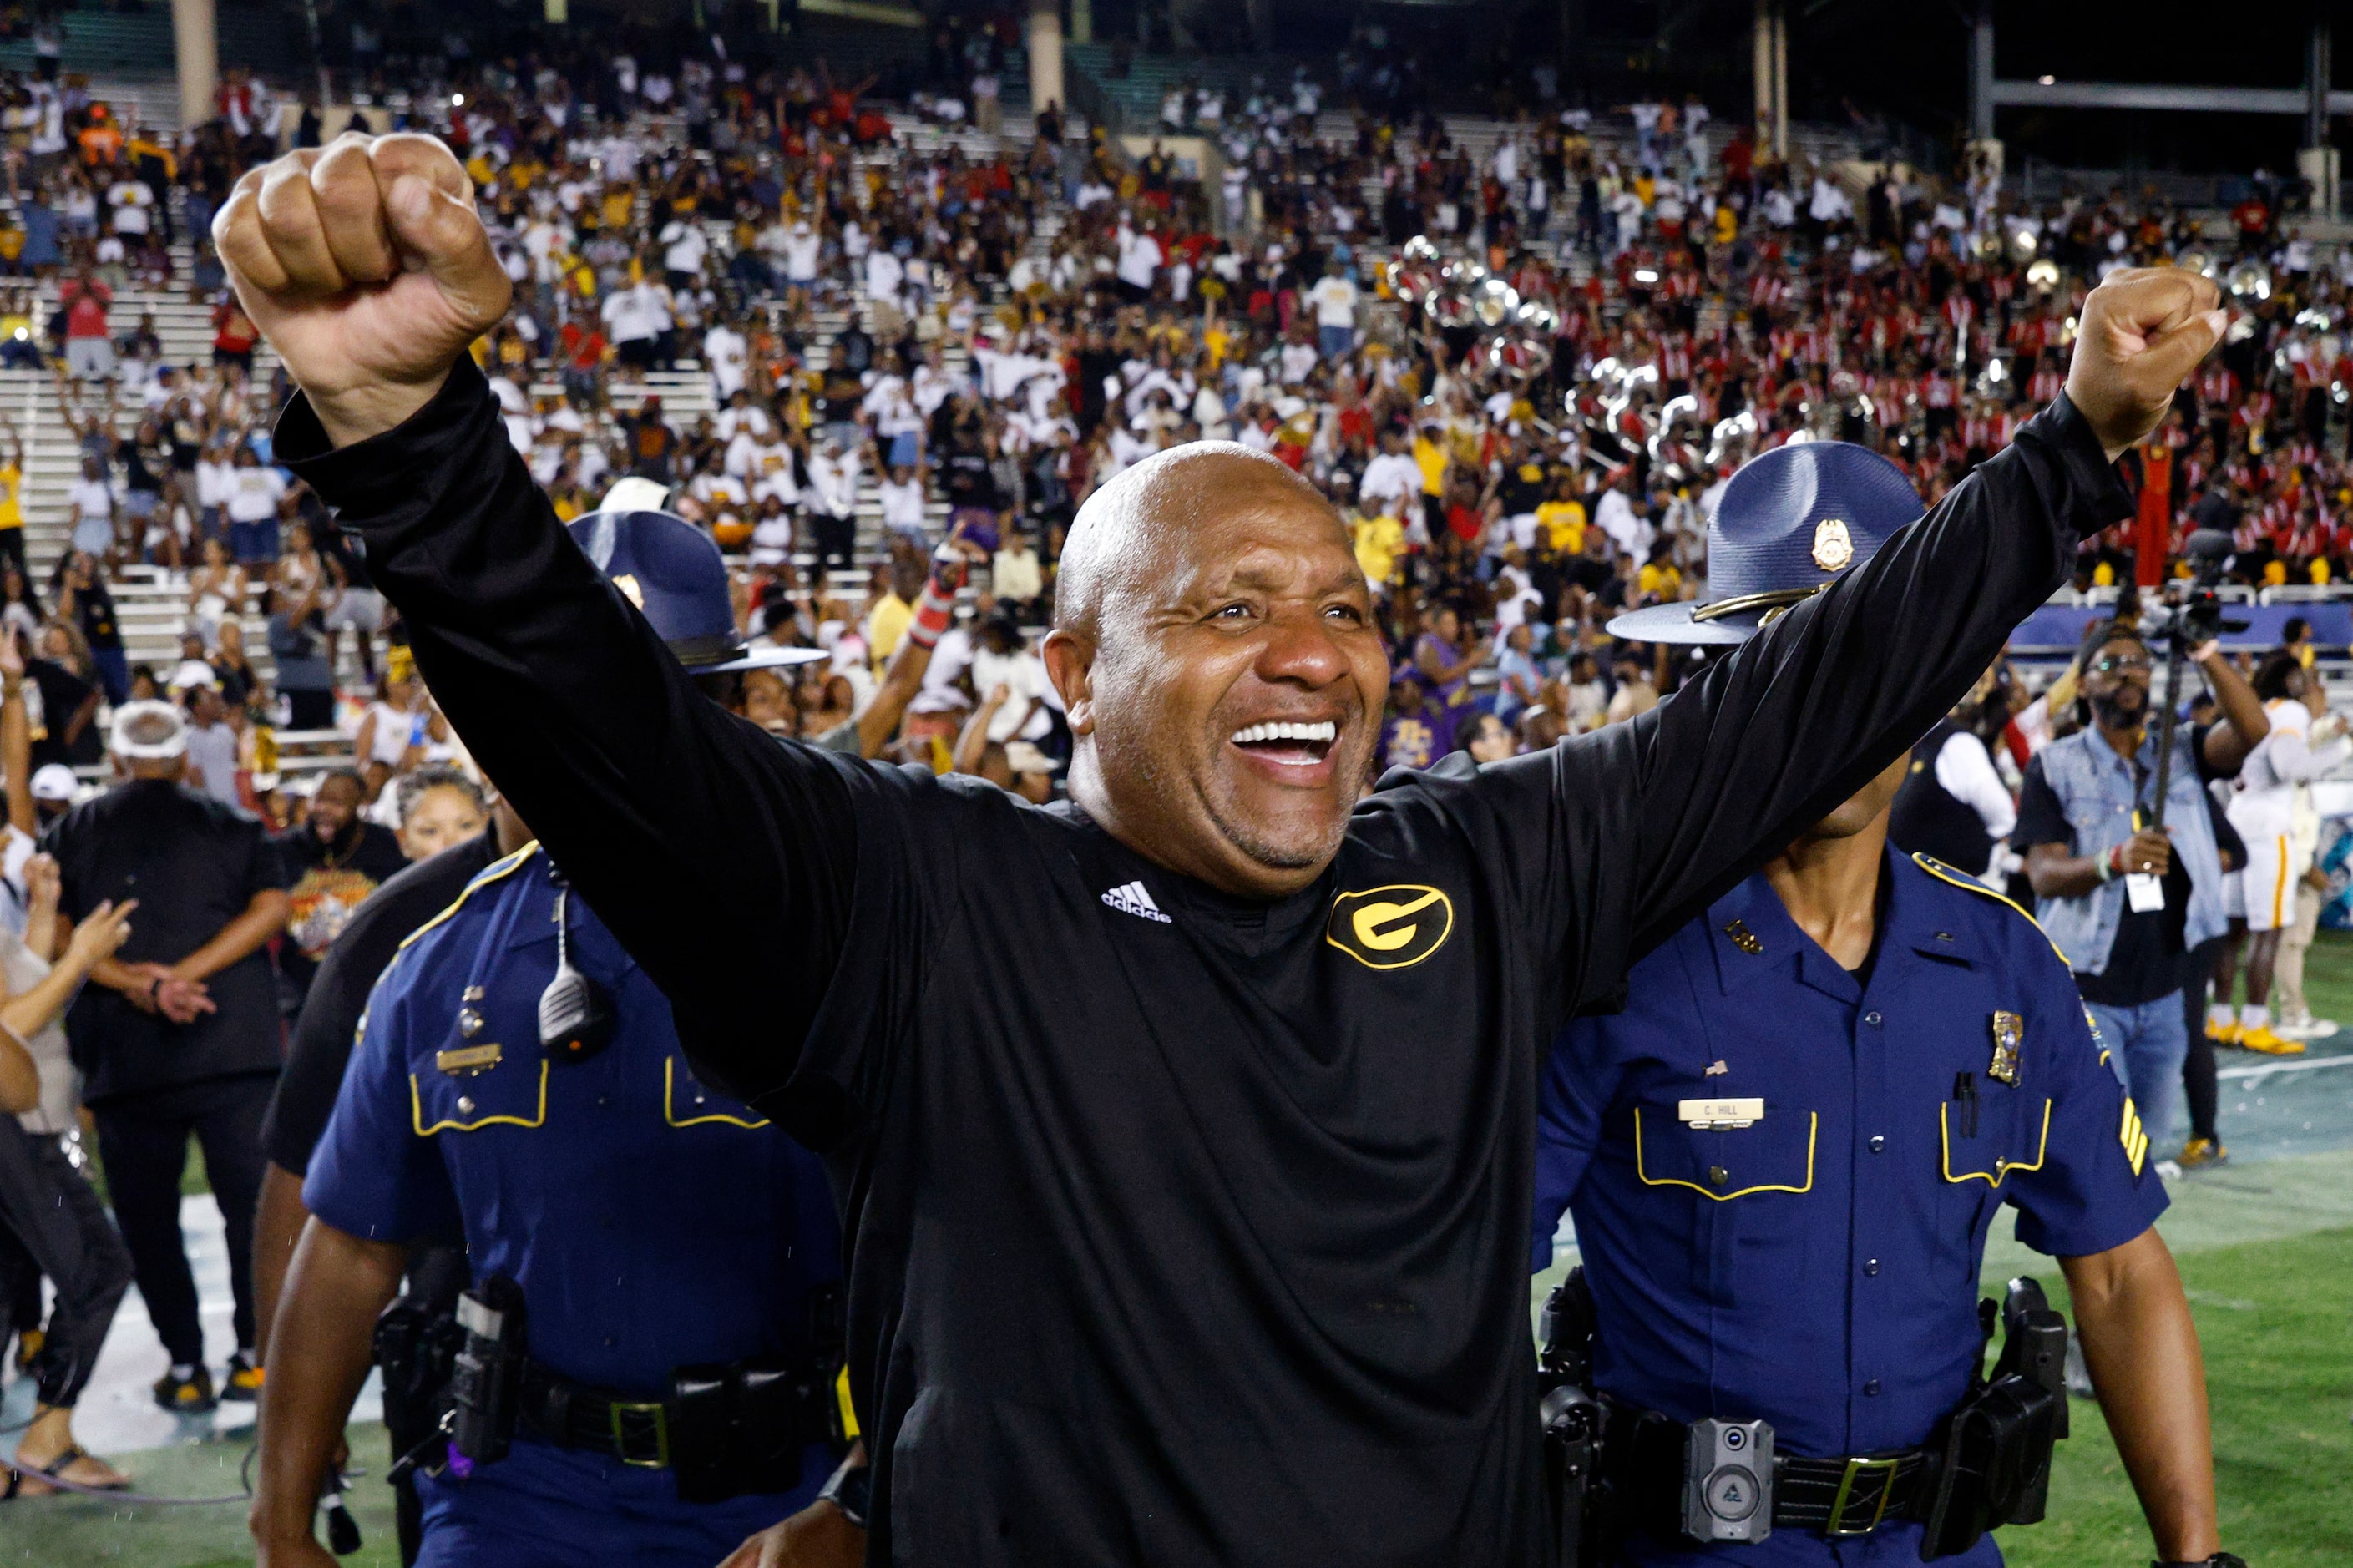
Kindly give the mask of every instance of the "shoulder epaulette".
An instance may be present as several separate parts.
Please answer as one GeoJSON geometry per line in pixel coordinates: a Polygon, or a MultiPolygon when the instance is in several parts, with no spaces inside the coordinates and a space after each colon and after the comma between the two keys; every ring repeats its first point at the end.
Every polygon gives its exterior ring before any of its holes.
{"type": "Polygon", "coordinates": [[[395,958],[429,932],[459,913],[476,891],[511,875],[539,852],[539,843],[535,839],[512,854],[490,865],[470,880],[453,902],[402,940],[395,958]]]}
{"type": "Polygon", "coordinates": [[[1941,881],[1968,890],[2008,908],[2023,919],[2042,936],[2063,965],[2073,969],[2065,954],[2043,930],[2031,913],[2009,897],[1985,884],[1982,880],[1925,854],[1915,852],[1910,858],[1920,869],[1941,881]]]}
{"type": "MultiPolygon", "coordinates": [[[[457,899],[448,906],[405,937],[371,989],[370,1003],[410,947],[429,932],[456,916],[477,890],[512,874],[538,852],[539,843],[535,840],[489,866],[471,879],[457,899]]],[[[364,1010],[355,1025],[354,1038],[364,1038],[369,1018],[364,1010]]]]}

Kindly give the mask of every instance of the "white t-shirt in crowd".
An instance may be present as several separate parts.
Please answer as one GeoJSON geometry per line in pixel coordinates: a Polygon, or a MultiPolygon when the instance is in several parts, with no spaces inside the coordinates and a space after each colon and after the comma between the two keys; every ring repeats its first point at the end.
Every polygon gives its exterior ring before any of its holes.
{"type": "Polygon", "coordinates": [[[1345,277],[1326,276],[1317,281],[1309,291],[1309,299],[1315,308],[1318,327],[1354,327],[1360,291],[1356,284],[1345,277]]]}
{"type": "Polygon", "coordinates": [[[280,500],[287,493],[287,483],[274,468],[259,465],[232,469],[228,492],[224,503],[228,520],[238,522],[258,522],[276,516],[280,500]]]}

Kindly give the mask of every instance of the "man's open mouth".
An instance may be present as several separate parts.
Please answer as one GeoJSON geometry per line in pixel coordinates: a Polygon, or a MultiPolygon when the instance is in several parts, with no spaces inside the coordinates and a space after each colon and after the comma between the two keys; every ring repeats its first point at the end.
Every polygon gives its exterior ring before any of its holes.
{"type": "Polygon", "coordinates": [[[1323,763],[1336,742],[1339,727],[1332,721],[1267,721],[1238,729],[1229,738],[1232,743],[1254,756],[1282,765],[1311,767],[1323,763]]]}

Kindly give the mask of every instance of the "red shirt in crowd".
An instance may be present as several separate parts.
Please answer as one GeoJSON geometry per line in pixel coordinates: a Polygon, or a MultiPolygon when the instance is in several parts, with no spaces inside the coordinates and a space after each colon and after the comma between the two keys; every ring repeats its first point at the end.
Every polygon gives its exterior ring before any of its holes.
{"type": "Polygon", "coordinates": [[[102,282],[74,279],[60,285],[59,300],[67,313],[67,337],[70,340],[109,337],[108,310],[112,296],[111,288],[102,282]]]}

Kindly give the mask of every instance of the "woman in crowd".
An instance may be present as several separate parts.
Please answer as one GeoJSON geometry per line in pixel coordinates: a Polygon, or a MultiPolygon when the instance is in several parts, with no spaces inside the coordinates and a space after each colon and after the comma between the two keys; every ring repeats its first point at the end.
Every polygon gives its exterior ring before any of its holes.
{"type": "Polygon", "coordinates": [[[39,1384],[34,1415],[0,1483],[0,1498],[56,1491],[55,1479],[109,1489],[128,1486],[128,1477],[84,1451],[72,1432],[72,1414],[132,1274],[130,1256],[65,1139],[77,1134],[76,1080],[60,1016],[95,964],[111,956],[127,939],[135,901],[100,904],[78,925],[58,952],[60,881],[56,863],[37,855],[25,866],[30,913],[22,939],[0,930],[0,973],[6,993],[0,1004],[0,1226],[54,1287],[57,1300],[30,1370],[39,1384]]]}
{"type": "Polygon", "coordinates": [[[242,610],[248,597],[248,582],[243,567],[233,559],[224,540],[216,534],[206,535],[200,547],[200,564],[190,574],[186,599],[190,625],[203,637],[206,647],[214,647],[222,620],[242,610]]]}
{"type": "Polygon", "coordinates": [[[365,709],[353,740],[353,755],[364,779],[367,799],[375,800],[391,778],[416,766],[422,758],[431,718],[430,701],[405,649],[396,649],[379,683],[377,694],[365,709]]]}
{"type": "Polygon", "coordinates": [[[481,834],[490,823],[489,804],[481,785],[472,777],[448,763],[427,763],[401,777],[395,789],[399,822],[397,837],[400,848],[411,862],[419,862],[481,834]]]}

